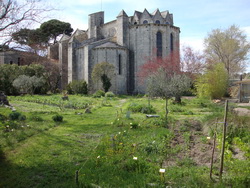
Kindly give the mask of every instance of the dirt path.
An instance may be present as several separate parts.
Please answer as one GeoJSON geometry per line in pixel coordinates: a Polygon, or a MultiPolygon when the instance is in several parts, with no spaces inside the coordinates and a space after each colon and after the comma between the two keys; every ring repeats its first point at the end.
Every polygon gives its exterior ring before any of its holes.
{"type": "Polygon", "coordinates": [[[119,104],[115,107],[122,107],[122,106],[126,101],[126,99],[123,99],[119,100],[119,104]]]}

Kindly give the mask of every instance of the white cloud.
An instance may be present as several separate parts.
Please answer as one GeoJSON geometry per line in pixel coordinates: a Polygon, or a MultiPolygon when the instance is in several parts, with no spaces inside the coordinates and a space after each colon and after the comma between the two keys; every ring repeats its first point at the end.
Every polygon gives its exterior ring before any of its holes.
{"type": "Polygon", "coordinates": [[[186,46],[190,46],[196,51],[200,51],[201,53],[204,49],[203,42],[203,38],[195,37],[181,37],[180,41],[181,41],[180,43],[181,47],[186,46]]]}

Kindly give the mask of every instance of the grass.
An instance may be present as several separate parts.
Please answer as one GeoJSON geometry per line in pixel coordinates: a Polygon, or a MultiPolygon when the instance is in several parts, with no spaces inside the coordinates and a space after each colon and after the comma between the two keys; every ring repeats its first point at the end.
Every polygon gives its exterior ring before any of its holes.
{"type": "MultiPolygon", "coordinates": [[[[0,107],[0,112],[6,120],[0,120],[0,187],[93,187],[97,186],[106,187],[147,187],[151,186],[162,187],[170,186],[175,187],[221,187],[231,185],[244,186],[249,183],[250,169],[245,167],[249,165],[249,158],[242,160],[227,157],[225,175],[223,181],[214,183],[209,180],[209,168],[204,164],[198,165],[195,160],[195,156],[190,154],[195,149],[197,142],[203,145],[201,149],[206,153],[211,143],[205,140],[209,133],[205,127],[210,127],[216,117],[223,117],[223,106],[214,105],[211,101],[202,99],[183,100],[182,105],[170,103],[169,107],[170,111],[168,121],[164,119],[164,101],[160,99],[152,99],[150,103],[160,118],[146,118],[145,114],[138,112],[129,112],[128,108],[131,104],[148,105],[148,98],[132,97],[93,98],[85,96],[69,96],[69,101],[63,101],[59,95],[50,96],[29,96],[9,97],[9,101],[21,114],[27,116],[25,121],[9,121],[8,117],[11,112],[8,108],[0,107]],[[63,122],[54,122],[52,117],[56,115],[63,116],[63,122]],[[161,167],[166,169],[164,176],[158,172],[161,167]],[[84,113],[87,107],[92,113],[84,113]],[[76,182],[76,173],[78,174],[76,182]]],[[[230,130],[231,144],[235,143],[249,155],[248,144],[250,139],[245,132],[249,131],[248,118],[232,118],[231,123],[243,127],[241,131],[230,130]]]]}

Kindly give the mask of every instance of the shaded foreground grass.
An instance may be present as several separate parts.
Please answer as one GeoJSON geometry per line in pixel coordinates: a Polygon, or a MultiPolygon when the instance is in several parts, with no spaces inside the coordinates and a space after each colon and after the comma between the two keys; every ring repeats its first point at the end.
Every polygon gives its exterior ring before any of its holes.
{"type": "MultiPolygon", "coordinates": [[[[126,108],[132,104],[147,104],[147,99],[130,97],[101,99],[94,99],[89,97],[69,96],[75,100],[75,105],[70,105],[70,101],[63,105],[59,96],[10,97],[10,102],[16,109],[28,118],[24,121],[16,121],[11,124],[6,120],[1,122],[0,145],[0,187],[93,187],[97,186],[106,187],[164,187],[168,186],[177,187],[183,186],[190,187],[217,187],[234,186],[243,187],[249,185],[250,164],[247,156],[242,160],[232,158],[233,153],[227,155],[227,162],[225,175],[223,181],[215,183],[209,180],[209,170],[207,163],[210,156],[205,156],[208,160],[203,163],[196,160],[192,148],[199,146],[200,157],[211,145],[211,141],[205,138],[213,134],[214,117],[223,118],[223,106],[214,105],[210,101],[196,99],[184,101],[182,105],[170,105],[170,115],[168,123],[163,118],[153,119],[146,119],[145,114],[128,112],[126,108]],[[61,114],[65,120],[61,123],[53,122],[52,116],[56,114],[61,114]],[[165,174],[158,173],[160,168],[167,169],[165,174]],[[85,114],[85,108],[90,108],[93,113],[85,114]],[[15,125],[14,129],[6,128],[7,122],[10,127],[15,125]],[[81,101],[82,106],[76,105],[77,100],[81,101]]],[[[155,99],[150,102],[157,114],[164,116],[164,102],[160,99],[155,99]]],[[[243,136],[239,137],[242,150],[247,146],[245,143],[249,143],[249,137],[243,136]]],[[[0,107],[0,113],[6,117],[11,113],[10,109],[0,107]]],[[[215,164],[214,173],[218,173],[218,159],[215,164]]],[[[250,152],[245,148],[245,155],[250,152]]],[[[247,127],[245,119],[242,123],[247,127]]],[[[233,138],[240,136],[235,134],[233,138]]],[[[230,147],[226,151],[231,152],[230,147]]]]}

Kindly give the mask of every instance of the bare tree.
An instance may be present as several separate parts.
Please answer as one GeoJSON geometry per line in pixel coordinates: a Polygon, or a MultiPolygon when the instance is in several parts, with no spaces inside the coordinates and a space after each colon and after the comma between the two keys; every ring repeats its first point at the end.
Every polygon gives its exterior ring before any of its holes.
{"type": "Polygon", "coordinates": [[[237,27],[234,25],[223,31],[223,30],[219,29],[216,29],[211,32],[205,40],[204,42],[205,46],[205,53],[207,57],[208,62],[213,63],[218,63],[222,62],[224,65],[228,73],[228,75],[232,77],[235,74],[240,72],[244,70],[245,61],[247,60],[247,55],[250,49],[250,45],[248,41],[247,42],[247,38],[246,34],[237,27]]]}
{"type": "Polygon", "coordinates": [[[11,34],[17,31],[21,28],[23,27],[27,27],[34,23],[38,22],[39,24],[44,18],[44,13],[52,10],[52,9],[45,6],[43,1],[42,3],[41,0],[24,0],[20,1],[14,0],[0,0],[0,35],[2,42],[1,40],[2,45],[8,45],[11,41],[11,37],[10,39],[11,34]]]}
{"type": "Polygon", "coordinates": [[[190,76],[195,77],[196,74],[200,74],[204,72],[205,64],[205,59],[204,55],[199,52],[200,51],[195,51],[189,46],[184,46],[182,50],[181,67],[182,71],[183,71],[189,74],[190,76]]]}

